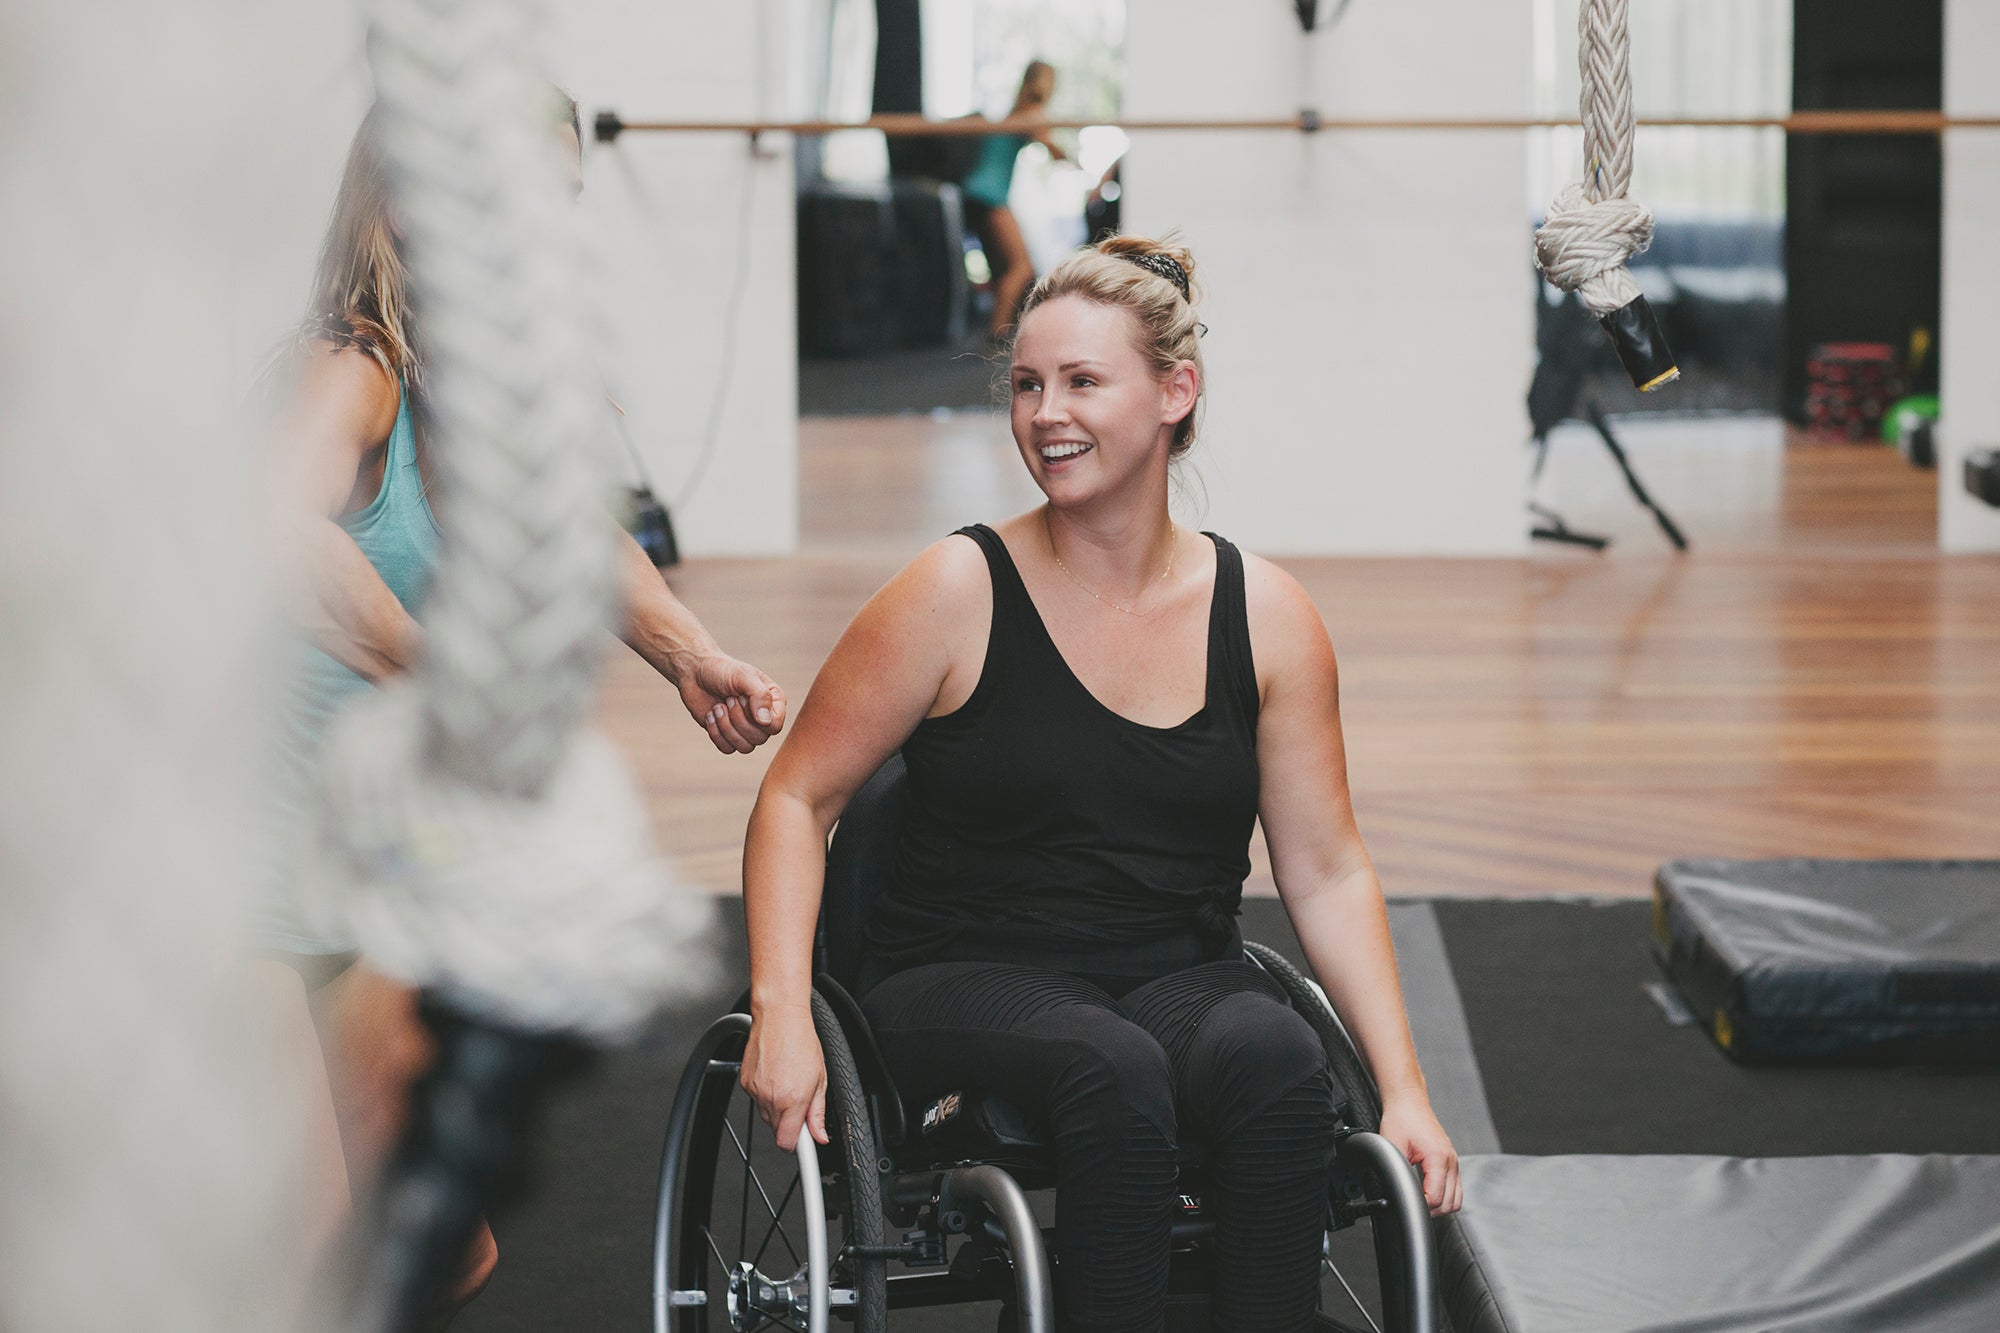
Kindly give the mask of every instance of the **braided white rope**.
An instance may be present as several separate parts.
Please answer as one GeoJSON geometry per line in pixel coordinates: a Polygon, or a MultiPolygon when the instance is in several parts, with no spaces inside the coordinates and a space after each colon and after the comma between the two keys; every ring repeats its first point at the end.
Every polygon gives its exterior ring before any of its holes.
{"type": "Polygon", "coordinates": [[[544,6],[536,0],[375,0],[368,52],[381,111],[384,155],[392,173],[422,327],[432,442],[443,492],[438,509],[448,543],[427,610],[428,640],[422,678],[427,743],[443,768],[499,791],[530,794],[546,780],[570,731],[588,710],[613,586],[601,480],[592,473],[593,443],[610,427],[603,395],[592,387],[592,336],[580,303],[582,259],[573,213],[560,187],[547,86],[533,66],[544,6]]]}
{"type": "Polygon", "coordinates": [[[335,725],[323,761],[319,857],[364,954],[383,969],[445,992],[462,1008],[523,1028],[615,1036],[645,1018],[674,982],[695,979],[674,947],[706,912],[702,900],[668,891],[628,776],[608,743],[581,733],[611,612],[612,552],[596,436],[611,424],[591,367],[594,323],[585,316],[583,254],[560,179],[548,86],[535,70],[545,5],[538,0],[374,0],[369,43],[384,140],[421,319],[431,443],[443,489],[438,508],[446,540],[427,611],[427,651],[413,682],[361,702],[335,725]]]}
{"type": "Polygon", "coordinates": [[[1592,313],[1601,317],[1630,303],[1642,293],[1625,265],[1650,243],[1654,219],[1649,208],[1627,196],[1631,178],[1635,129],[1630,70],[1629,0],[1582,0],[1579,14],[1580,110],[1583,127],[1585,178],[1560,188],[1536,237],[1536,262],[1547,279],[1564,291],[1576,291],[1592,313]]]}

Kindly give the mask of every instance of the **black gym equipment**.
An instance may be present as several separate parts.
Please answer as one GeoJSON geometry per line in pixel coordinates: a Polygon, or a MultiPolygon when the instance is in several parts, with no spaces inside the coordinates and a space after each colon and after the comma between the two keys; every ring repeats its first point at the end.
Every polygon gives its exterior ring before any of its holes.
{"type": "MultiPolygon", "coordinates": [[[[816,942],[814,1016],[828,1072],[826,1157],[780,1155],[737,1084],[748,1029],[747,996],[710,1026],[684,1068],[670,1117],[657,1197],[653,1292],[655,1333],[813,1325],[815,1297],[862,1333],[883,1333],[890,1310],[997,1299],[1024,1333],[1053,1333],[1052,1262],[1060,1262],[1061,1237],[1040,1230],[1023,1192],[1053,1186],[1053,1161],[1041,1127],[1003,1100],[970,1087],[925,1108],[903,1102],[852,992],[871,904],[882,886],[901,816],[905,770],[896,755],[851,800],[832,839],[816,942]],[[829,1217],[840,1221],[840,1246],[825,1240],[824,1285],[815,1280],[812,1235],[829,1217]]],[[[1433,1230],[1416,1170],[1378,1133],[1379,1095],[1321,991],[1277,953],[1250,943],[1244,954],[1270,974],[1323,1039],[1334,1080],[1341,1124],[1328,1198],[1329,1233],[1369,1219],[1385,1308],[1384,1333],[1434,1333],[1440,1296],[1433,1230]]],[[[1175,1316],[1209,1326],[1204,1304],[1213,1222],[1200,1217],[1200,1149],[1190,1143],[1182,1153],[1182,1217],[1175,1222],[1170,1294],[1175,1316]]],[[[1323,1314],[1320,1328],[1351,1329],[1323,1314]]]]}
{"type": "Polygon", "coordinates": [[[631,508],[628,530],[656,568],[664,570],[679,563],[680,555],[669,511],[646,484],[628,488],[631,508]]]}
{"type": "Polygon", "coordinates": [[[623,525],[657,569],[665,570],[679,563],[680,555],[670,513],[653,491],[646,466],[626,426],[624,408],[606,395],[614,412],[617,432],[633,470],[634,483],[626,489],[626,511],[622,516],[623,525]]]}
{"type": "Polygon", "coordinates": [[[1654,946],[1659,961],[1723,1051],[1742,1063],[1853,1063],[1907,1061],[2000,1065],[2000,861],[1788,860],[1682,860],[1660,867],[1655,882],[1654,946]]]}
{"type": "Polygon", "coordinates": [[[1929,418],[1913,413],[1906,413],[1897,426],[1897,449],[1907,462],[1919,469],[1932,469],[1936,468],[1935,422],[1929,418]]]}
{"type": "Polygon", "coordinates": [[[1966,491],[1990,506],[2000,507],[2000,450],[1987,449],[1969,452],[1964,462],[1963,482],[1966,491]]]}

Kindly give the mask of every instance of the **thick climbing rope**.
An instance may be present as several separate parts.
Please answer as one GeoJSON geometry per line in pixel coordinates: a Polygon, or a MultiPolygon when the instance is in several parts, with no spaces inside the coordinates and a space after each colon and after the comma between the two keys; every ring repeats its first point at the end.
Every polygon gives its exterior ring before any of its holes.
{"type": "Polygon", "coordinates": [[[543,0],[374,0],[367,48],[422,331],[428,438],[438,465],[442,557],[427,610],[425,654],[411,681],[359,702],[330,734],[323,763],[319,858],[348,925],[372,964],[447,998],[457,1010],[528,1032],[612,1036],[644,1020],[675,980],[691,980],[683,947],[705,910],[692,895],[670,893],[630,779],[609,742],[583,729],[612,612],[612,535],[595,437],[612,428],[591,355],[595,332],[575,214],[562,188],[547,84],[536,68],[546,6],[543,0]]]}
{"type": "Polygon", "coordinates": [[[1565,292],[1576,292],[1588,309],[1603,321],[1636,385],[1650,390],[1679,376],[1637,283],[1628,270],[1629,259],[1649,246],[1654,228],[1652,211],[1629,195],[1633,166],[1635,127],[1630,67],[1629,0],[1581,0],[1579,15],[1580,111],[1583,129],[1584,176],[1559,189],[1536,236],[1536,262],[1549,281],[1565,292]]]}

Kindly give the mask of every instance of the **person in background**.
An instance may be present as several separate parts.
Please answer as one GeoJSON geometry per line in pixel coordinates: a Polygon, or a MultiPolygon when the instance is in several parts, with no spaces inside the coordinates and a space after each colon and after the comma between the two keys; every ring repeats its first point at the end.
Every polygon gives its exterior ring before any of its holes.
{"type": "Polygon", "coordinates": [[[1068,160],[1065,151],[1055,142],[1047,125],[1047,104],[1055,89],[1056,73],[1052,65],[1037,59],[1026,67],[1012,108],[1003,122],[1004,132],[983,137],[972,167],[960,181],[965,217],[980,239],[993,276],[994,303],[988,334],[997,341],[1004,338],[1014,323],[1019,306],[1035,275],[1020,226],[1008,203],[1016,157],[1029,142],[1040,142],[1056,160],[1068,160]]]}
{"type": "MultiPolygon", "coordinates": [[[[283,538],[297,555],[303,577],[291,611],[301,642],[287,687],[273,797],[280,838],[308,812],[312,768],[326,728],[344,702],[411,669],[424,652],[422,612],[441,536],[430,500],[435,471],[425,434],[423,335],[414,311],[374,113],[353,139],[318,266],[309,315],[268,381],[276,398],[270,432],[276,454],[283,538]]],[[[327,1255],[401,1132],[407,1088],[431,1057],[412,989],[377,972],[292,897],[285,867],[276,866],[251,939],[254,993],[310,1087],[307,1132],[316,1230],[304,1243],[327,1255]]],[[[615,533],[625,641],[664,677],[721,753],[747,754],[784,728],[784,692],[763,672],[726,654],[670,590],[642,549],[606,515],[615,533]]],[[[437,1313],[439,1325],[483,1287],[498,1256],[491,1232],[483,1225],[453,1290],[437,1313]]],[[[572,192],[581,190],[580,127],[575,101],[551,89],[553,131],[565,152],[572,192]]]]}

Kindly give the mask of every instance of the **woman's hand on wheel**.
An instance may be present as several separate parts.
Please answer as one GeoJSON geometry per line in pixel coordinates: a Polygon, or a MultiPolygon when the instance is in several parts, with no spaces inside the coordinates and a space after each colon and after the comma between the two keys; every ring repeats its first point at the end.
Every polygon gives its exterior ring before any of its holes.
{"type": "Polygon", "coordinates": [[[808,1127],[814,1141],[823,1145],[829,1142],[825,1121],[826,1072],[809,1005],[774,1006],[754,1016],[740,1072],[740,1084],[754,1100],[765,1123],[773,1127],[780,1150],[794,1152],[801,1127],[808,1127]]]}
{"type": "Polygon", "coordinates": [[[1458,1212],[1464,1199],[1458,1156],[1446,1133],[1425,1099],[1390,1103],[1384,1107],[1378,1131],[1402,1152],[1422,1173],[1424,1194],[1432,1217],[1458,1212]]]}

